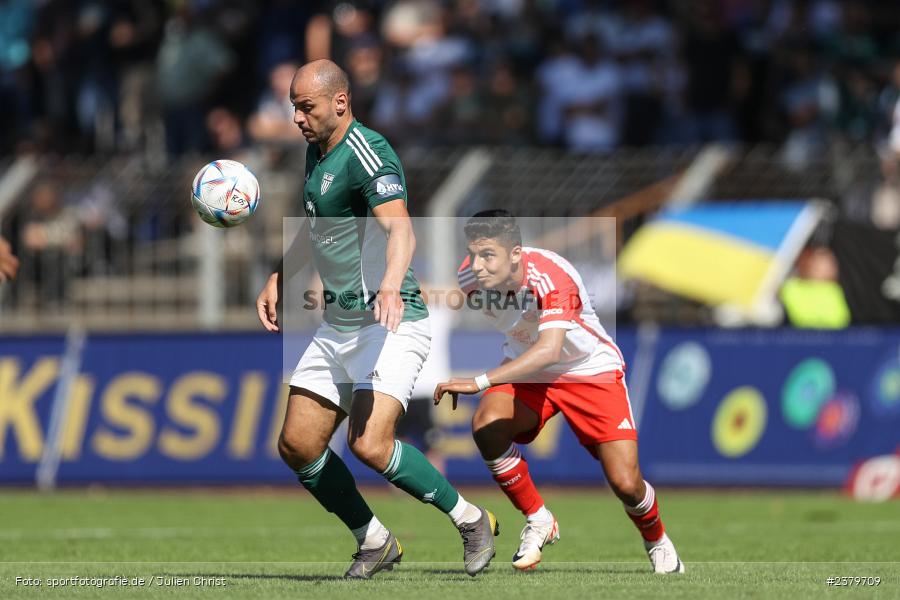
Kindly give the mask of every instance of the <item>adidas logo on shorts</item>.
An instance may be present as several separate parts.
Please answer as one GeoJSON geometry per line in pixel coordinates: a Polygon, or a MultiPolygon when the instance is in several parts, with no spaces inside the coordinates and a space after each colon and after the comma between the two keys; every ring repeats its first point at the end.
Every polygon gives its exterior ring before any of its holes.
{"type": "Polygon", "coordinates": [[[366,379],[376,381],[380,381],[381,379],[377,370],[378,369],[374,370],[366,376],[366,379]]]}
{"type": "Polygon", "coordinates": [[[624,418],[617,428],[617,429],[622,430],[629,430],[634,429],[633,427],[627,418],[624,418]]]}

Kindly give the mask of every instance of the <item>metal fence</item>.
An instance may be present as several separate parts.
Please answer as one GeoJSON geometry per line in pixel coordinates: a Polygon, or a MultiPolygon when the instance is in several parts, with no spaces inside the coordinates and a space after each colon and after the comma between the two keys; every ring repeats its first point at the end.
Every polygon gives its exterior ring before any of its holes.
{"type": "MultiPolygon", "coordinates": [[[[302,215],[297,201],[303,181],[303,146],[284,148],[256,148],[241,157],[259,177],[263,194],[258,214],[239,228],[212,230],[194,215],[189,202],[190,183],[197,169],[213,157],[191,156],[170,164],[153,163],[140,156],[106,158],[39,157],[31,179],[6,205],[0,230],[12,243],[23,264],[17,282],[0,286],[0,332],[60,331],[75,323],[92,330],[255,329],[257,325],[253,300],[282,251],[282,217],[302,215]],[[214,279],[201,266],[213,251],[221,266],[214,279]]],[[[466,187],[451,216],[466,216],[479,209],[505,207],[522,216],[576,217],[596,214],[632,197],[640,200],[627,217],[638,221],[660,203],[641,200],[641,194],[665,181],[673,182],[698,158],[701,148],[624,150],[605,156],[567,154],[557,150],[529,148],[480,149],[491,164],[466,187]]],[[[851,211],[862,211],[880,177],[878,158],[871,147],[832,147],[798,167],[773,147],[731,148],[729,162],[712,181],[707,193],[709,198],[826,198],[851,211]]],[[[470,148],[400,150],[406,174],[413,216],[421,216],[470,148]]],[[[2,160],[3,173],[14,167],[12,161],[2,160]]],[[[420,243],[418,253],[429,253],[428,244],[420,243]]]]}

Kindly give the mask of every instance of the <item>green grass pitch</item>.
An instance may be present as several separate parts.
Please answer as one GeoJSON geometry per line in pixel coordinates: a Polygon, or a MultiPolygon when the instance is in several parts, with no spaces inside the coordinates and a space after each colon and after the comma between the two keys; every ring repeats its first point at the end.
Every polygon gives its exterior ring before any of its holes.
{"type": "Polygon", "coordinates": [[[534,573],[516,573],[509,564],[524,519],[495,490],[464,490],[466,497],[494,509],[502,526],[493,567],[472,580],[462,570],[460,538],[445,516],[400,494],[375,489],[365,492],[377,515],[400,539],[405,552],[402,566],[365,583],[340,580],[355,547],[352,537],[303,490],[274,490],[142,491],[68,490],[45,495],[28,491],[0,491],[0,598],[348,598],[362,593],[365,600],[409,598],[436,600],[596,598],[816,598],[831,597],[900,598],[900,503],[862,504],[829,492],[764,492],[659,490],[663,517],[687,567],[685,576],[653,576],[638,535],[613,496],[602,490],[546,490],[545,499],[561,523],[561,542],[545,550],[544,561],[534,573]],[[144,577],[145,587],[49,587],[49,579],[74,577],[144,577]],[[827,577],[881,577],[879,586],[827,586],[827,577]],[[158,585],[159,577],[184,577],[186,586],[158,585]],[[196,585],[194,577],[217,578],[226,585],[196,585]],[[17,577],[42,579],[41,587],[16,584],[17,577]]]}

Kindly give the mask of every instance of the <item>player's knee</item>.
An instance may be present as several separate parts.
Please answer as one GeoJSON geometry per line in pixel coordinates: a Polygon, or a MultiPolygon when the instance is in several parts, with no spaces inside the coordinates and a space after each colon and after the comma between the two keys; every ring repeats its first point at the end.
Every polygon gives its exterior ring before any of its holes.
{"type": "Polygon", "coordinates": [[[506,450],[512,441],[512,433],[509,421],[497,413],[488,410],[476,412],[472,424],[473,435],[476,445],[484,456],[490,456],[506,450]]]}
{"type": "Polygon", "coordinates": [[[638,504],[643,498],[643,479],[640,474],[636,469],[612,469],[607,474],[607,478],[610,486],[616,495],[624,502],[631,504],[638,504]]]}
{"type": "Polygon", "coordinates": [[[372,436],[362,436],[353,438],[348,442],[351,450],[356,457],[365,464],[374,469],[382,471],[386,468],[393,450],[393,440],[382,440],[372,436]]]}
{"type": "Polygon", "coordinates": [[[277,447],[282,460],[294,469],[299,468],[308,464],[317,458],[324,452],[324,448],[318,448],[302,435],[290,432],[283,431],[279,437],[277,447]]]}
{"type": "Polygon", "coordinates": [[[479,407],[473,416],[472,423],[473,432],[476,437],[487,435],[501,427],[502,417],[503,416],[489,407],[479,407]]]}

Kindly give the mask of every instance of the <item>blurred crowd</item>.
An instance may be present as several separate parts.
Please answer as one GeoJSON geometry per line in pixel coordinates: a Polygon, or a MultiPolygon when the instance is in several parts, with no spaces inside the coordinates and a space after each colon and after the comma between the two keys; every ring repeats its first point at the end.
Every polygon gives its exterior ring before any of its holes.
{"type": "Polygon", "coordinates": [[[201,0],[0,0],[0,154],[24,150],[104,152],[156,149],[172,154],[203,150],[237,151],[254,142],[297,142],[287,95],[294,67],[307,60],[328,57],[343,65],[352,77],[354,110],[362,121],[384,132],[395,144],[432,145],[466,143],[555,145],[580,152],[607,152],[622,146],[701,143],[712,140],[783,143],[786,159],[800,165],[833,137],[875,143],[900,153],[900,109],[900,13],[894,3],[857,0],[201,0]]]}
{"type": "MultiPolygon", "coordinates": [[[[838,144],[861,144],[878,151],[881,172],[878,184],[865,188],[864,220],[891,232],[900,226],[900,12],[894,2],[851,0],[0,0],[0,164],[15,154],[151,157],[157,166],[169,158],[205,152],[252,162],[302,151],[302,139],[294,124],[288,89],[296,66],[310,60],[330,57],[349,71],[355,115],[401,148],[478,144],[558,148],[577,153],[608,153],[622,147],[692,146],[712,141],[776,144],[781,167],[799,173],[838,144]]],[[[100,177],[76,193],[57,182],[42,182],[27,191],[27,202],[8,215],[2,232],[22,259],[25,276],[42,283],[41,299],[63,300],[69,274],[117,274],[115,244],[176,238],[190,228],[186,202],[167,227],[158,216],[169,211],[141,209],[139,219],[128,220],[128,201],[142,195],[169,196],[167,179],[150,190],[120,189],[100,177]]],[[[11,277],[8,247],[0,245],[0,279],[11,277]]],[[[182,162],[183,170],[193,172],[195,157],[182,162]]]]}

